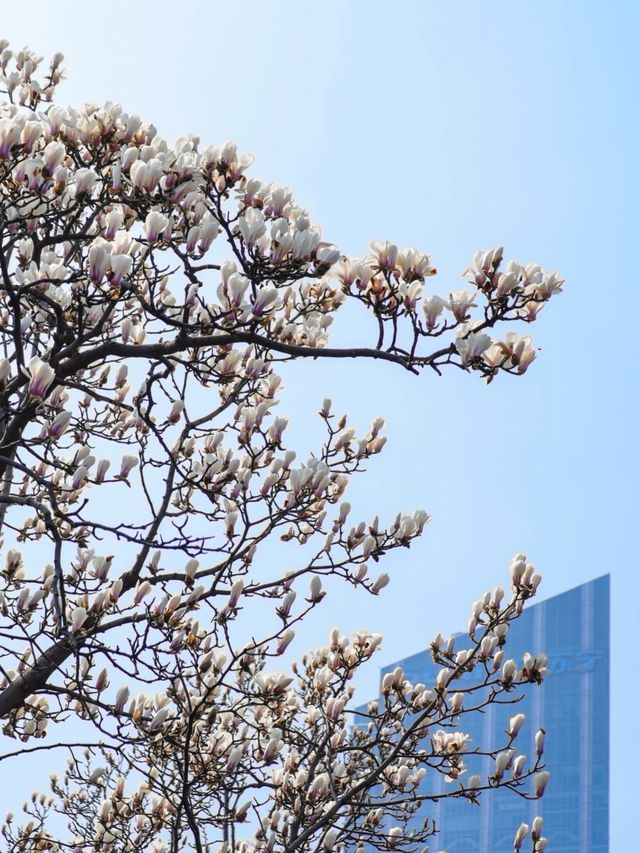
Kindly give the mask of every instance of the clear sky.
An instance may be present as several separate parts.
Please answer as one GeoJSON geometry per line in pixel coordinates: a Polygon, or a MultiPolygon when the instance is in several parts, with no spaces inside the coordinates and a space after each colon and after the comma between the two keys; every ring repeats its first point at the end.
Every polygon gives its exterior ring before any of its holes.
{"type": "MultiPolygon", "coordinates": [[[[380,665],[420,650],[437,631],[457,631],[466,624],[470,602],[486,589],[505,581],[511,554],[525,550],[543,574],[542,596],[552,595],[606,572],[612,572],[613,630],[611,851],[634,849],[640,742],[632,726],[640,705],[640,680],[632,665],[640,588],[636,551],[638,461],[637,438],[638,168],[639,3],[590,0],[475,2],[256,2],[112,2],[93,5],[32,0],[29,4],[3,4],[3,34],[15,48],[27,43],[42,54],[63,50],[69,75],[59,97],[72,104],[111,99],[153,121],[167,138],[195,131],[208,143],[232,138],[257,156],[253,174],[291,186],[329,238],[347,254],[363,254],[370,239],[389,239],[430,252],[440,272],[433,286],[443,294],[462,284],[459,275],[475,250],[503,243],[506,256],[562,270],[567,290],[546,309],[531,330],[542,352],[524,379],[501,378],[487,388],[476,376],[414,377],[378,364],[305,365],[287,372],[283,409],[292,416],[301,447],[315,427],[313,414],[325,394],[364,427],[377,413],[387,417],[390,443],[351,497],[365,518],[424,506],[434,517],[420,545],[392,564],[392,584],[379,599],[336,597],[312,619],[300,643],[317,645],[332,622],[348,630],[364,625],[386,634],[380,665]]],[[[376,691],[376,668],[361,681],[363,699],[376,691]]],[[[365,327],[352,329],[355,338],[366,341],[365,327]]]]}

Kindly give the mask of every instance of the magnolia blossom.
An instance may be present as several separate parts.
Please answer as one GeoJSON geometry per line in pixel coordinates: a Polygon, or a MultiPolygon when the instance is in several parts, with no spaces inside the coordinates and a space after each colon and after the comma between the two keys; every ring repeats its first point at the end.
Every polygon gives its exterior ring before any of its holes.
{"type": "Polygon", "coordinates": [[[514,851],[520,851],[523,842],[527,837],[529,833],[529,825],[526,823],[521,823],[516,832],[514,839],[514,851]]]}
{"type": "Polygon", "coordinates": [[[477,305],[474,301],[475,293],[462,289],[450,293],[447,306],[452,312],[455,318],[458,322],[462,322],[468,318],[470,309],[477,305]]]}
{"type": "Polygon", "coordinates": [[[237,607],[239,599],[242,593],[244,586],[244,581],[239,577],[233,584],[230,590],[227,607],[231,609],[237,607]]]}
{"type": "Polygon", "coordinates": [[[373,241],[370,245],[374,259],[381,270],[391,271],[395,268],[398,251],[398,247],[388,241],[383,242],[377,241],[373,241]]]}
{"type": "Polygon", "coordinates": [[[123,169],[129,168],[131,181],[134,187],[140,191],[151,192],[155,189],[163,174],[163,169],[161,161],[157,158],[153,158],[147,162],[136,159],[130,164],[131,159],[137,157],[138,151],[134,148],[126,149],[122,164],[123,169]]]}
{"type": "Polygon", "coordinates": [[[126,454],[122,457],[118,478],[126,479],[131,471],[139,464],[139,460],[137,456],[126,454]]]}
{"type": "Polygon", "coordinates": [[[162,728],[163,725],[171,712],[170,706],[166,706],[161,708],[156,712],[151,721],[148,728],[149,732],[155,732],[162,728]]]}
{"type": "Polygon", "coordinates": [[[101,459],[98,463],[96,470],[95,477],[96,482],[99,483],[103,482],[107,472],[111,464],[110,460],[106,459],[101,459]]]}
{"type": "Polygon", "coordinates": [[[295,637],[295,631],[289,627],[282,635],[278,642],[276,649],[276,654],[280,655],[284,653],[284,652],[295,637]]]}
{"type": "Polygon", "coordinates": [[[252,312],[256,317],[260,317],[270,310],[278,298],[278,294],[276,288],[272,287],[266,287],[259,292],[255,301],[252,307],[252,312]]]}
{"type": "Polygon", "coordinates": [[[534,790],[535,796],[539,798],[543,796],[545,790],[549,780],[550,774],[548,771],[540,771],[534,778],[534,790]]]}
{"type": "Polygon", "coordinates": [[[450,711],[453,715],[457,713],[462,709],[464,702],[464,698],[465,698],[463,693],[458,692],[451,696],[450,705],[450,711]]]}
{"type": "Polygon", "coordinates": [[[27,238],[19,241],[17,248],[19,257],[21,262],[24,266],[28,265],[32,258],[34,247],[33,241],[31,238],[27,238]]]}
{"type": "Polygon", "coordinates": [[[487,333],[470,331],[466,331],[455,338],[455,345],[457,350],[461,357],[462,365],[466,365],[472,360],[480,357],[491,345],[491,339],[487,333]]]}
{"type": "Polygon", "coordinates": [[[377,595],[381,590],[389,584],[390,580],[388,573],[381,573],[377,578],[371,588],[372,593],[377,595]]]}
{"type": "Polygon", "coordinates": [[[129,698],[130,692],[128,686],[123,686],[125,687],[120,688],[116,695],[114,707],[114,712],[117,714],[121,713],[129,698]]]}
{"type": "Polygon", "coordinates": [[[502,778],[507,768],[510,766],[513,759],[513,750],[507,750],[497,754],[495,759],[494,776],[498,780],[502,778]]]}
{"type": "Polygon", "coordinates": [[[110,254],[105,244],[96,243],[89,249],[89,277],[94,284],[99,284],[103,279],[110,264],[110,254]]]}
{"type": "Polygon", "coordinates": [[[148,581],[140,582],[136,588],[134,599],[134,604],[138,604],[150,593],[152,589],[151,585],[148,581]]]}
{"type": "Polygon", "coordinates": [[[198,241],[198,245],[199,251],[203,254],[207,252],[219,232],[219,226],[217,221],[212,216],[208,216],[203,219],[199,226],[198,241]]]}
{"type": "Polygon", "coordinates": [[[86,195],[90,194],[98,179],[97,175],[93,170],[86,168],[80,168],[75,173],[75,178],[76,196],[86,195]]]}
{"type": "Polygon", "coordinates": [[[520,730],[525,721],[526,717],[522,712],[511,717],[507,730],[507,734],[512,738],[515,738],[520,730]]]}
{"type": "Polygon", "coordinates": [[[199,567],[199,560],[191,558],[186,564],[184,570],[185,574],[185,578],[188,583],[191,583],[195,577],[197,571],[199,567]]]}
{"type": "Polygon", "coordinates": [[[239,220],[239,229],[248,248],[253,248],[257,243],[266,233],[266,226],[263,215],[257,210],[253,209],[249,209],[239,220]]]}
{"type": "Polygon", "coordinates": [[[30,396],[42,399],[46,397],[47,392],[55,378],[55,370],[47,363],[36,356],[29,362],[28,373],[30,380],[27,388],[27,392],[30,396]]]}
{"type": "Polygon", "coordinates": [[[62,411],[56,416],[50,424],[48,430],[49,436],[54,440],[59,439],[64,433],[68,427],[72,418],[72,413],[69,411],[62,411]]]}
{"type": "Polygon", "coordinates": [[[105,215],[105,238],[108,240],[113,240],[116,234],[123,225],[124,223],[124,213],[120,207],[114,207],[105,215]]]}
{"type": "Polygon", "coordinates": [[[472,266],[466,269],[463,274],[471,281],[479,286],[486,285],[490,275],[498,268],[502,260],[504,251],[503,247],[499,246],[492,249],[479,251],[474,254],[472,266]]]}
{"type": "Polygon", "coordinates": [[[104,767],[97,767],[91,774],[88,779],[89,784],[97,785],[108,770],[104,767]]]}
{"type": "Polygon", "coordinates": [[[233,748],[229,754],[226,767],[226,772],[230,773],[236,770],[243,756],[243,752],[242,747],[237,746],[233,748]]]}
{"type": "Polygon", "coordinates": [[[112,274],[111,279],[111,283],[116,286],[120,284],[123,278],[130,273],[133,265],[133,259],[129,255],[123,254],[117,254],[110,257],[110,266],[112,274]]]}
{"type": "Polygon", "coordinates": [[[168,415],[167,420],[171,423],[177,423],[180,419],[180,417],[184,409],[184,400],[176,400],[172,405],[171,409],[168,415]]]}
{"type": "Polygon", "coordinates": [[[526,762],[526,755],[520,755],[515,758],[513,765],[513,776],[518,779],[522,774],[524,770],[526,762]]]}
{"type": "Polygon", "coordinates": [[[2,358],[0,361],[0,385],[5,385],[11,374],[11,364],[8,358],[2,358]]]}
{"type": "Polygon", "coordinates": [[[0,118],[0,159],[5,160],[9,158],[12,147],[18,143],[20,136],[20,127],[7,118],[0,118]]]}
{"type": "Polygon", "coordinates": [[[433,330],[437,323],[439,317],[446,304],[445,300],[436,294],[431,294],[425,298],[422,304],[428,330],[433,330]]]}
{"type": "Polygon", "coordinates": [[[86,608],[82,607],[78,607],[71,613],[71,618],[70,629],[74,634],[79,632],[87,619],[88,614],[86,608]]]}
{"type": "Polygon", "coordinates": [[[409,282],[416,280],[422,280],[426,277],[435,275],[437,271],[433,266],[428,255],[422,254],[413,248],[408,247],[397,253],[396,263],[397,268],[405,280],[409,282]]]}
{"type": "Polygon", "coordinates": [[[66,154],[65,146],[61,143],[57,141],[50,141],[45,147],[42,155],[45,169],[47,170],[49,174],[53,174],[62,161],[66,154]]]}
{"type": "Polygon", "coordinates": [[[105,580],[107,576],[114,556],[102,557],[95,556],[93,560],[93,576],[99,580],[105,580]]]}
{"type": "Polygon", "coordinates": [[[326,245],[320,245],[316,252],[316,264],[320,267],[329,268],[339,260],[340,252],[334,247],[326,245]]]}
{"type": "Polygon", "coordinates": [[[482,781],[482,776],[475,774],[468,778],[465,786],[468,790],[472,791],[476,790],[481,787],[482,781]]]}
{"type": "Polygon", "coordinates": [[[169,219],[163,214],[155,210],[149,212],[144,223],[146,237],[151,242],[157,241],[165,231],[169,224],[169,219]]]}
{"type": "Polygon", "coordinates": [[[432,737],[435,749],[438,754],[447,754],[460,753],[464,752],[471,739],[469,735],[462,732],[447,732],[440,730],[435,733],[432,737]]]}
{"type": "Polygon", "coordinates": [[[514,369],[519,373],[524,373],[536,357],[536,352],[532,345],[532,340],[531,336],[520,337],[514,333],[508,333],[505,341],[496,341],[485,350],[484,359],[493,367],[503,366],[507,369],[514,369]]]}

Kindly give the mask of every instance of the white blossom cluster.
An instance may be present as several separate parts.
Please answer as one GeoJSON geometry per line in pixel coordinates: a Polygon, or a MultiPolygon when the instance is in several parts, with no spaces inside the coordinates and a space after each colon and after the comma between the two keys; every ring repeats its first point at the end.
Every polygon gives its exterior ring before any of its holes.
{"type": "MultiPolygon", "coordinates": [[[[431,520],[423,509],[362,521],[348,502],[349,484],[385,447],[383,418],[360,431],[325,398],[319,409],[322,443],[301,453],[287,445],[288,418],[279,408],[279,361],[352,358],[383,359],[409,371],[453,365],[491,380],[500,372],[523,374],[536,355],[530,337],[491,337],[500,322],[532,322],[563,281],[535,265],[502,264],[502,249],[477,254],[465,275],[469,287],[440,296],[425,289],[436,272],[429,255],[377,241],[364,258],[349,259],[323,237],[289,190],[249,176],[252,159],[230,143],[204,147],[193,134],[168,144],[151,124],[111,103],[64,109],[53,100],[63,73],[59,54],[41,77],[42,60],[27,49],[17,53],[0,46],[0,81],[8,100],[0,105],[0,500],[0,715],[10,748],[0,755],[0,764],[28,750],[67,751],[66,769],[26,803],[21,820],[9,813],[1,830],[9,850],[86,853],[310,851],[423,850],[437,830],[431,820],[417,828],[413,819],[425,798],[423,781],[442,774],[448,795],[475,803],[492,788],[506,787],[526,798],[542,797],[547,780],[540,731],[527,760],[516,744],[524,719],[515,711],[503,743],[472,744],[463,718],[544,679],[547,661],[540,652],[517,661],[506,656],[507,631],[541,580],[522,554],[511,565],[511,591],[494,590],[474,604],[464,649],[437,636],[430,647],[440,671],[433,685],[411,683],[400,668],[384,677],[380,699],[360,709],[354,696],[353,677],[381,647],[382,636],[366,629],[347,635],[333,628],[325,645],[288,664],[299,623],[345,585],[379,596],[392,579],[379,565],[394,549],[411,547],[431,520]],[[345,303],[362,303],[375,332],[373,346],[330,347],[332,319],[345,303]],[[477,755],[492,760],[489,775],[472,772],[477,755]]],[[[544,850],[540,823],[516,836],[544,850]]]]}

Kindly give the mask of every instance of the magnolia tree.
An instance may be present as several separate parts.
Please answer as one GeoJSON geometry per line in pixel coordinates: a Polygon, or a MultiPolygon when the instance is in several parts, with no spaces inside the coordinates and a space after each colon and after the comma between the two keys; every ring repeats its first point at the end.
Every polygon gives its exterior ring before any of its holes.
{"type": "MultiPolygon", "coordinates": [[[[306,359],[378,359],[414,373],[457,368],[490,381],[500,373],[523,374],[536,354],[530,338],[496,331],[508,322],[531,323],[563,283],[557,274],[504,259],[500,248],[476,254],[461,289],[437,296],[425,284],[436,272],[427,254],[377,242],[362,259],[348,259],[326,241],[288,190],[248,175],[252,159],[230,143],[202,148],[194,135],[169,145],[151,125],[113,103],[76,110],[51,104],[61,75],[60,55],[40,74],[41,60],[27,49],[13,54],[3,42],[0,64],[7,101],[0,108],[0,419],[0,515],[4,535],[0,613],[0,711],[3,721],[5,780],[13,758],[50,751],[52,775],[1,828],[7,851],[246,851],[417,850],[437,831],[422,805],[443,795],[477,803],[485,793],[502,786],[528,799],[543,796],[543,731],[520,752],[516,741],[525,716],[515,711],[501,743],[470,743],[464,716],[495,703],[517,700],[521,686],[542,681],[547,658],[531,653],[516,661],[504,654],[509,628],[541,581],[523,554],[511,562],[509,591],[498,588],[475,601],[465,643],[435,637],[430,649],[440,668],[435,684],[411,683],[400,668],[383,679],[380,699],[357,711],[352,677],[380,649],[380,634],[331,630],[326,643],[290,667],[285,654],[298,625],[325,597],[328,578],[377,596],[390,580],[375,565],[421,535],[430,517],[424,512],[400,513],[387,522],[354,520],[345,496],[351,479],[385,445],[380,418],[361,436],[324,401],[319,413],[326,437],[306,460],[286,446],[287,418],[274,413],[280,382],[277,363],[306,359]],[[331,320],[350,303],[372,324],[370,347],[336,348],[328,345],[331,320]],[[426,784],[439,773],[446,777],[445,793],[434,795],[426,784]],[[483,773],[468,772],[476,756],[484,756],[483,773]]],[[[540,818],[516,831],[515,849],[545,850],[540,818]]]]}

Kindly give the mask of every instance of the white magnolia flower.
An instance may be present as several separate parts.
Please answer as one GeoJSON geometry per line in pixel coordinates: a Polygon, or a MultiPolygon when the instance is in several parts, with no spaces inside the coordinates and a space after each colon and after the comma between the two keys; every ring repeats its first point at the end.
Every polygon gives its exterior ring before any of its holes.
{"type": "Polygon", "coordinates": [[[72,633],[78,633],[84,624],[88,616],[86,608],[82,607],[78,607],[71,613],[70,628],[72,633]]]}
{"type": "Polygon", "coordinates": [[[542,816],[536,816],[532,822],[531,829],[532,839],[536,840],[542,836],[544,822],[542,816]]]}
{"type": "Polygon", "coordinates": [[[91,774],[88,779],[89,784],[97,785],[101,779],[107,771],[107,768],[103,767],[97,767],[91,774]]]}
{"type": "Polygon", "coordinates": [[[373,241],[370,245],[374,259],[378,267],[382,270],[389,271],[393,271],[395,267],[398,254],[398,247],[388,241],[383,242],[377,241],[373,241]]]}
{"type": "Polygon", "coordinates": [[[112,274],[111,278],[111,282],[115,287],[121,284],[122,279],[130,273],[133,265],[133,258],[126,254],[118,254],[110,256],[110,266],[112,274]]]}
{"type": "Polygon", "coordinates": [[[46,146],[42,154],[44,165],[48,173],[52,176],[57,167],[62,161],[66,153],[64,145],[57,141],[51,141],[46,146]]]}
{"type": "Polygon", "coordinates": [[[451,292],[446,306],[451,310],[455,318],[458,322],[462,322],[468,318],[470,308],[476,307],[475,298],[475,294],[463,289],[451,292]]]}
{"type": "Polygon", "coordinates": [[[409,283],[417,280],[422,281],[425,277],[434,275],[438,272],[433,266],[428,255],[423,254],[412,248],[406,248],[398,252],[396,260],[396,265],[398,270],[404,279],[409,283]]]}
{"type": "Polygon", "coordinates": [[[171,712],[171,708],[167,705],[159,709],[153,717],[149,726],[149,732],[154,732],[161,729],[171,712]]]}
{"type": "Polygon", "coordinates": [[[519,337],[515,332],[511,332],[506,335],[505,341],[495,341],[484,351],[484,359],[492,367],[502,366],[506,369],[512,369],[521,374],[525,373],[527,369],[536,357],[536,352],[532,344],[531,336],[519,337]]]}
{"type": "Polygon", "coordinates": [[[520,713],[510,718],[509,724],[507,729],[507,733],[510,738],[515,738],[520,730],[526,719],[525,714],[520,713]]]}
{"type": "Polygon", "coordinates": [[[227,760],[226,771],[228,772],[232,772],[236,770],[242,758],[243,754],[242,747],[236,746],[230,752],[227,760]]]}
{"type": "Polygon", "coordinates": [[[88,256],[89,266],[89,278],[95,284],[99,284],[105,276],[110,264],[110,248],[107,244],[101,243],[94,243],[89,250],[88,256]]]}
{"type": "Polygon", "coordinates": [[[239,220],[238,225],[240,232],[247,247],[251,249],[255,247],[258,242],[266,233],[266,226],[263,214],[254,208],[249,208],[239,220]]]}
{"type": "Polygon", "coordinates": [[[279,638],[278,643],[276,649],[276,654],[279,655],[283,654],[289,645],[295,637],[295,632],[291,627],[283,632],[282,636],[279,638]]]}
{"type": "Polygon", "coordinates": [[[491,339],[488,334],[481,332],[465,331],[464,336],[458,335],[455,340],[455,346],[461,358],[462,365],[465,366],[471,361],[480,357],[491,345],[491,339]]]}
{"type": "Polygon", "coordinates": [[[115,701],[114,706],[115,713],[117,714],[121,713],[126,703],[128,702],[130,693],[128,686],[123,686],[117,692],[115,701]]]}
{"type": "Polygon", "coordinates": [[[423,299],[422,305],[428,330],[433,330],[437,323],[439,317],[446,303],[441,297],[435,294],[431,294],[423,299]]]}
{"type": "Polygon", "coordinates": [[[79,169],[75,173],[76,196],[86,195],[90,194],[98,179],[97,174],[92,170],[84,167],[79,169]]]}
{"type": "Polygon", "coordinates": [[[207,216],[200,222],[198,237],[199,242],[198,247],[200,252],[203,254],[208,250],[219,232],[219,226],[217,221],[211,216],[207,216]]]}
{"type": "Polygon", "coordinates": [[[48,434],[54,441],[61,437],[68,427],[72,417],[72,413],[68,411],[61,411],[50,424],[48,428],[48,434]]]}
{"type": "Polygon", "coordinates": [[[278,297],[278,290],[273,286],[266,286],[259,290],[252,307],[252,312],[255,317],[262,317],[274,307],[278,297]]]}
{"type": "Polygon", "coordinates": [[[117,206],[108,212],[105,217],[105,236],[107,240],[113,240],[116,234],[123,225],[124,221],[124,215],[122,209],[117,206]]]}
{"type": "Polygon", "coordinates": [[[466,790],[475,791],[482,786],[482,779],[479,775],[475,774],[469,777],[466,782],[465,786],[466,790]]]}
{"type": "Polygon", "coordinates": [[[111,461],[107,459],[103,459],[98,462],[95,475],[95,479],[97,483],[102,483],[111,464],[111,461]]]}
{"type": "Polygon", "coordinates": [[[149,242],[154,242],[158,241],[169,225],[169,221],[168,217],[158,211],[155,210],[148,213],[144,223],[145,233],[149,242]]]}
{"type": "Polygon", "coordinates": [[[523,842],[529,834],[529,825],[525,823],[521,823],[516,832],[513,845],[516,852],[520,851],[523,842]]]}
{"type": "Polygon", "coordinates": [[[381,573],[377,578],[371,588],[372,593],[377,595],[381,590],[389,584],[390,580],[388,573],[381,573]]]}
{"type": "Polygon", "coordinates": [[[118,477],[122,479],[126,479],[131,471],[139,464],[139,460],[137,456],[126,454],[122,458],[121,465],[118,477]]]}
{"type": "Polygon", "coordinates": [[[479,251],[474,254],[472,265],[464,271],[463,275],[471,282],[480,287],[484,286],[488,280],[488,277],[497,269],[503,258],[503,247],[499,246],[492,249],[479,251]]]}
{"type": "Polygon", "coordinates": [[[534,793],[537,798],[541,798],[543,795],[549,780],[550,774],[548,771],[541,771],[534,776],[534,793]]]}
{"type": "Polygon", "coordinates": [[[47,363],[37,357],[31,359],[27,372],[30,378],[27,390],[28,394],[33,397],[44,399],[48,390],[55,378],[55,370],[47,363]]]}

